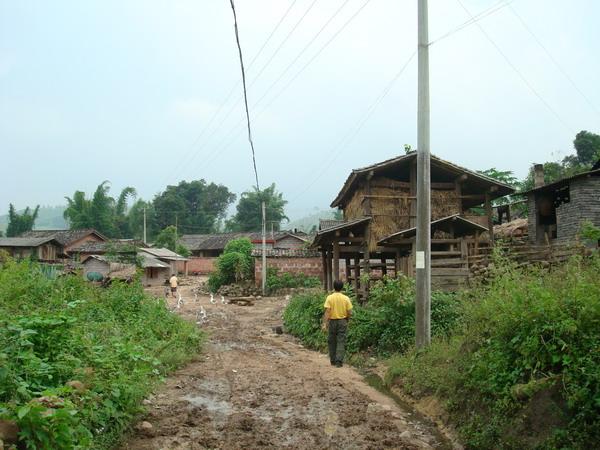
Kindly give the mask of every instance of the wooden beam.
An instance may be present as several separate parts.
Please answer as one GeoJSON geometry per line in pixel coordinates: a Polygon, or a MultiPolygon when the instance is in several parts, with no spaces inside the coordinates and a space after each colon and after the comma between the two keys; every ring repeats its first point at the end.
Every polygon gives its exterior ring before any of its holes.
{"type": "Polygon", "coordinates": [[[453,182],[431,182],[431,189],[444,190],[454,190],[455,188],[455,183],[453,182]]]}
{"type": "Polygon", "coordinates": [[[330,291],[333,289],[333,270],[332,263],[333,257],[332,252],[330,249],[327,253],[327,290],[330,291]]]}
{"type": "Polygon", "coordinates": [[[322,251],[322,259],[323,279],[323,288],[326,292],[328,289],[328,285],[327,264],[327,260],[326,251],[322,251]]]}
{"type": "Polygon", "coordinates": [[[351,259],[347,257],[346,259],[345,257],[345,269],[346,279],[348,283],[351,278],[351,259]]]}

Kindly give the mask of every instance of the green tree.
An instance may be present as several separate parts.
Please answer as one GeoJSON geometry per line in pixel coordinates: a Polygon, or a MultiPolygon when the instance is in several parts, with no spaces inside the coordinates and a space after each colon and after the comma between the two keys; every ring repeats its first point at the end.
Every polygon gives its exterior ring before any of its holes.
{"type": "Polygon", "coordinates": [[[159,231],[155,227],[155,223],[152,219],[154,216],[154,207],[152,202],[141,200],[143,199],[137,199],[132,205],[127,214],[128,228],[132,237],[142,240],[144,235],[143,231],[144,221],[144,208],[146,211],[146,234],[148,240],[153,240],[159,231]]]}
{"type": "Polygon", "coordinates": [[[590,166],[600,159],[600,135],[585,130],[581,130],[576,136],[573,142],[579,164],[586,166],[590,166]]]}
{"type": "Polygon", "coordinates": [[[231,231],[260,231],[262,228],[262,203],[264,200],[266,208],[266,220],[268,224],[274,224],[274,229],[279,231],[282,220],[289,220],[285,213],[284,209],[287,201],[283,199],[282,193],[277,192],[274,182],[272,185],[261,191],[255,188],[253,190],[242,193],[241,197],[236,207],[236,213],[232,219],[227,222],[227,228],[231,231]]]}
{"type": "Polygon", "coordinates": [[[91,199],[86,198],[85,193],[81,191],[76,191],[72,198],[66,197],[67,203],[67,207],[64,212],[64,217],[69,223],[71,229],[92,228],[110,237],[130,237],[131,233],[126,212],[128,199],[136,195],[135,189],[131,187],[124,188],[117,200],[109,195],[110,186],[108,181],[105,181],[98,186],[91,199]]]}
{"type": "Polygon", "coordinates": [[[208,281],[208,285],[211,291],[215,292],[223,285],[245,281],[253,278],[254,274],[254,260],[252,256],[253,246],[249,238],[240,238],[231,241],[225,246],[223,254],[217,259],[216,264],[217,270],[211,274],[208,281]]]}
{"type": "Polygon", "coordinates": [[[229,206],[236,198],[235,194],[231,193],[227,187],[213,183],[208,183],[202,179],[189,182],[183,181],[176,186],[167,186],[166,190],[155,197],[153,201],[154,213],[152,219],[154,228],[161,230],[168,226],[177,224],[178,229],[185,233],[211,233],[216,231],[220,220],[224,219],[229,206]]]}
{"type": "Polygon", "coordinates": [[[38,205],[32,212],[28,206],[22,213],[18,213],[15,209],[14,204],[9,204],[9,221],[6,231],[7,237],[13,237],[18,236],[24,232],[32,230],[38,215],[40,206],[38,205]]]}
{"type": "Polygon", "coordinates": [[[166,248],[179,254],[183,256],[189,256],[189,250],[185,247],[179,243],[179,236],[175,227],[171,225],[162,230],[158,235],[154,242],[154,246],[157,247],[166,248]]]}

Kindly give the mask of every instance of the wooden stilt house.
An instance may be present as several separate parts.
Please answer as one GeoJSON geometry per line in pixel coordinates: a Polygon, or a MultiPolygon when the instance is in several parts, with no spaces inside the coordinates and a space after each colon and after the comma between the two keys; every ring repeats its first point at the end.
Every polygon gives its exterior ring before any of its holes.
{"type": "MultiPolygon", "coordinates": [[[[389,160],[360,169],[353,170],[330,207],[342,209],[344,220],[335,223],[329,222],[318,231],[312,245],[322,253],[324,272],[324,288],[331,289],[334,279],[344,278],[353,284],[358,295],[367,296],[369,281],[387,274],[414,276],[416,223],[416,151],[389,160]],[[340,274],[340,260],[345,261],[345,274],[340,274]]],[[[498,181],[436,157],[431,156],[432,259],[432,284],[439,288],[454,289],[468,278],[468,256],[477,252],[480,245],[493,245],[492,200],[513,193],[513,188],[498,181]]]]}

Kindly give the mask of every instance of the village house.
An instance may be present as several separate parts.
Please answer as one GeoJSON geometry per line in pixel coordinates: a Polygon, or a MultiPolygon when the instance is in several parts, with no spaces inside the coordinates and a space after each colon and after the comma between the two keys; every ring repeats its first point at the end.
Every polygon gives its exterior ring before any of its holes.
{"type": "Polygon", "coordinates": [[[66,259],[71,258],[74,253],[74,249],[79,247],[88,243],[99,243],[107,241],[108,239],[100,233],[93,229],[78,229],[76,230],[33,230],[22,233],[19,237],[34,238],[54,238],[62,247],[62,252],[58,256],[61,258],[66,259]]]}
{"type": "MultiPolygon", "coordinates": [[[[360,283],[365,273],[370,280],[389,274],[415,276],[416,197],[417,159],[416,151],[363,168],[352,171],[331,206],[343,210],[343,220],[322,222],[312,245],[322,253],[324,288],[331,289],[333,281],[341,277],[352,283],[358,295],[366,297],[370,283],[360,283]],[[345,263],[345,276],[340,275],[340,260],[345,263]]],[[[513,193],[513,188],[496,180],[431,155],[432,283],[436,288],[454,290],[469,279],[468,256],[477,253],[481,245],[494,245],[492,200],[513,193]],[[483,215],[471,209],[482,206],[483,215]]]]}
{"type": "Polygon", "coordinates": [[[582,173],[548,184],[544,184],[544,167],[541,163],[534,166],[534,188],[524,193],[527,197],[528,209],[528,230],[530,242],[537,244],[570,243],[577,242],[582,223],[587,220],[591,222],[596,226],[600,226],[600,159],[590,171],[582,173]]]}
{"type": "Polygon", "coordinates": [[[127,281],[132,280],[136,273],[136,265],[131,263],[126,263],[112,260],[102,255],[89,255],[82,262],[82,274],[84,278],[89,281],[123,280],[127,281]]]}
{"type": "Polygon", "coordinates": [[[52,263],[57,262],[59,256],[63,251],[63,247],[54,237],[9,237],[7,238],[0,238],[0,250],[4,250],[12,257],[16,259],[25,259],[30,258],[41,262],[52,263]]]}
{"type": "MultiPolygon", "coordinates": [[[[200,234],[189,234],[181,236],[180,243],[190,251],[193,257],[217,257],[222,254],[226,245],[232,240],[242,238],[249,238],[256,249],[262,248],[262,234],[257,232],[236,232],[232,233],[200,234]]],[[[307,234],[294,229],[294,231],[277,231],[267,233],[266,240],[267,249],[300,249],[306,247],[309,242],[307,234]]]]}
{"type": "MultiPolygon", "coordinates": [[[[146,254],[154,259],[168,265],[169,269],[169,275],[180,273],[188,274],[188,259],[166,248],[149,248],[139,248],[138,255],[147,258],[146,254]]],[[[156,266],[157,269],[161,267],[156,266]]]]}

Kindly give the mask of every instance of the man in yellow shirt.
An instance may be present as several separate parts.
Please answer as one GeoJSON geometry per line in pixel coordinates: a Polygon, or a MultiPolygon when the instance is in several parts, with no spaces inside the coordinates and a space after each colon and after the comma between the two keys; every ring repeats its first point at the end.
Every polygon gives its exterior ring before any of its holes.
{"type": "Polygon", "coordinates": [[[176,297],[177,290],[178,284],[178,279],[176,275],[174,274],[173,273],[170,279],[169,278],[169,282],[171,289],[171,293],[172,297],[176,297]]]}
{"type": "Polygon", "coordinates": [[[346,336],[348,324],[348,320],[352,317],[352,304],[348,296],[341,293],[343,286],[341,281],[337,280],[333,283],[335,292],[327,297],[324,305],[325,311],[323,321],[323,330],[328,329],[328,341],[329,353],[331,365],[342,368],[345,351],[346,336]]]}

